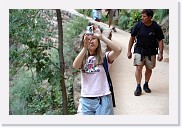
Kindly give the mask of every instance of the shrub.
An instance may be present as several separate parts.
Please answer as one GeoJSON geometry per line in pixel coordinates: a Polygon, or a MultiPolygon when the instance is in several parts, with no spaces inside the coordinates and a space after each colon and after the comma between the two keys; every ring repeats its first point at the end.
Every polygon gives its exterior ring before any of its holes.
{"type": "Polygon", "coordinates": [[[119,28],[124,29],[122,30],[126,30],[129,22],[129,17],[128,17],[124,15],[125,16],[121,16],[119,19],[118,24],[119,28]]]}

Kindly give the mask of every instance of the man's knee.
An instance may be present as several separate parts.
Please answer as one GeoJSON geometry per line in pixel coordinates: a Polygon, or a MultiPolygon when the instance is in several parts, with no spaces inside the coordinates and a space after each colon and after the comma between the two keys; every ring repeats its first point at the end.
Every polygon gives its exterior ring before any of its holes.
{"type": "Polygon", "coordinates": [[[147,67],[146,66],[146,71],[147,73],[151,73],[152,71],[152,69],[147,67]]]}
{"type": "Polygon", "coordinates": [[[136,71],[138,72],[142,72],[143,66],[139,65],[141,66],[136,66],[136,71]]]}

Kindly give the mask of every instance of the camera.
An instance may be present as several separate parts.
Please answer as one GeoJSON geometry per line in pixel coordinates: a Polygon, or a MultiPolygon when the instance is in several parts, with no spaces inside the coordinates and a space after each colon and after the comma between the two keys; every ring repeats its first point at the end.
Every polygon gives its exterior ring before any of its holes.
{"type": "Polygon", "coordinates": [[[87,26],[86,29],[86,34],[89,35],[93,35],[94,34],[93,27],[94,26],[87,26]]]}

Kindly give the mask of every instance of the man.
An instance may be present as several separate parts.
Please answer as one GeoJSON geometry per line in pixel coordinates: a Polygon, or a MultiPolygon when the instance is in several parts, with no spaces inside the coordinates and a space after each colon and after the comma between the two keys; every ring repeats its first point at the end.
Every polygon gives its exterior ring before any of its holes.
{"type": "Polygon", "coordinates": [[[132,30],[131,35],[128,46],[128,51],[127,55],[130,60],[132,57],[132,55],[131,50],[135,40],[135,36],[137,40],[134,49],[134,53],[135,57],[134,58],[134,66],[136,66],[136,70],[135,74],[137,85],[136,89],[134,93],[135,96],[140,96],[142,92],[141,86],[142,72],[143,66],[147,67],[146,68],[145,75],[145,82],[143,86],[143,90],[147,93],[151,93],[151,91],[148,84],[151,76],[152,74],[152,69],[155,67],[156,63],[156,54],[158,54],[157,60],[160,61],[164,60],[163,59],[163,50],[164,46],[163,42],[164,36],[162,31],[159,25],[154,21],[152,21],[153,14],[153,10],[149,9],[143,9],[141,13],[142,17],[142,21],[137,22],[134,26],[132,30]],[[159,49],[159,53],[158,51],[159,49]]]}
{"type": "Polygon", "coordinates": [[[93,9],[92,12],[93,19],[98,22],[101,22],[102,14],[102,9],[93,9]]]}
{"type": "Polygon", "coordinates": [[[113,18],[114,19],[114,23],[112,27],[112,30],[115,32],[117,32],[115,26],[116,28],[117,23],[118,25],[119,13],[119,9],[107,9],[109,18],[109,29],[112,23],[113,18]]]}

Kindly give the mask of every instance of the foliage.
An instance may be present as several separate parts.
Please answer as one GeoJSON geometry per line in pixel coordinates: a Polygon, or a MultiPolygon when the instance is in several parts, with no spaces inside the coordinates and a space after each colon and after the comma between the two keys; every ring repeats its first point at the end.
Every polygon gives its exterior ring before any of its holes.
{"type": "Polygon", "coordinates": [[[128,25],[128,30],[131,31],[134,25],[137,21],[141,20],[141,14],[139,10],[132,10],[130,11],[131,15],[131,19],[128,25]]]}
{"type": "Polygon", "coordinates": [[[101,22],[102,22],[106,23],[108,20],[109,19],[105,16],[108,14],[103,13],[101,18],[101,22]]]}
{"type": "Polygon", "coordinates": [[[88,23],[88,21],[84,18],[79,17],[75,17],[74,20],[71,21],[66,24],[63,28],[64,33],[63,37],[64,41],[64,49],[63,49],[65,54],[64,59],[65,57],[65,62],[66,76],[70,76],[66,79],[67,90],[68,98],[68,104],[69,108],[68,110],[70,114],[75,114],[76,112],[74,104],[73,93],[73,82],[72,75],[74,74],[73,70],[72,65],[74,59],[78,53],[76,52],[74,48],[75,48],[75,42],[77,46],[78,45],[76,41],[76,37],[85,29],[88,23]]]}
{"type": "MultiPolygon", "coordinates": [[[[12,78],[11,85],[15,85],[10,88],[10,114],[62,114],[62,97],[60,83],[59,60],[57,47],[55,37],[57,33],[57,28],[55,27],[56,23],[52,21],[55,19],[55,10],[10,10],[9,32],[10,42],[10,52],[9,56],[10,64],[10,80],[12,78]],[[25,78],[20,80],[24,76],[25,78]]],[[[86,20],[80,19],[75,18],[75,22],[70,23],[66,24],[64,34],[64,39],[65,45],[64,51],[65,55],[71,55],[66,57],[66,68],[70,69],[70,65],[72,62],[72,57],[74,53],[72,41],[73,41],[75,36],[85,29],[86,24],[86,20]]],[[[73,99],[69,99],[70,102],[69,107],[69,114],[73,114],[75,111],[73,101],[73,99]]],[[[69,83],[67,91],[70,97],[71,97],[72,80],[68,78],[67,83],[69,83]]]]}
{"type": "Polygon", "coordinates": [[[130,10],[126,9],[120,9],[119,15],[121,16],[125,16],[130,17],[130,12],[129,14],[130,10]]]}
{"type": "Polygon", "coordinates": [[[31,73],[29,72],[25,72],[23,68],[21,68],[19,72],[21,72],[15,77],[17,78],[13,81],[15,86],[11,87],[10,92],[10,114],[17,115],[22,115],[29,114],[28,109],[28,103],[27,101],[31,100],[31,96],[33,93],[34,87],[35,87],[33,83],[32,82],[31,73]]]}
{"type": "Polygon", "coordinates": [[[169,9],[157,9],[159,10],[155,10],[154,14],[153,19],[160,22],[160,24],[162,20],[168,15],[169,15],[169,9]]]}
{"type": "Polygon", "coordinates": [[[82,14],[89,17],[92,17],[92,9],[77,9],[75,10],[82,14]]]}
{"type": "Polygon", "coordinates": [[[72,96],[74,96],[73,92],[74,94],[73,89],[73,77],[69,77],[66,81],[67,85],[68,95],[68,112],[71,114],[75,114],[76,113],[74,101],[74,97],[72,96]]]}
{"type": "MultiPolygon", "coordinates": [[[[10,61],[12,61],[12,63],[16,62],[18,57],[18,63],[25,64],[29,67],[32,68],[36,68],[37,72],[41,71],[42,68],[45,68],[45,63],[50,60],[49,59],[50,55],[46,52],[52,44],[51,40],[48,40],[46,44],[43,44],[43,39],[41,38],[48,38],[51,36],[46,29],[47,27],[48,21],[39,17],[42,17],[43,11],[41,10],[11,10],[10,13],[10,37],[14,42],[15,43],[10,46],[15,47],[14,49],[10,49],[10,61]]],[[[10,67],[10,74],[12,75],[14,74],[11,74],[11,69],[14,69],[10,67]]],[[[16,63],[11,67],[16,67],[16,63]]]]}
{"type": "Polygon", "coordinates": [[[169,26],[169,22],[165,22],[165,25],[163,23],[163,19],[165,21],[168,19],[169,13],[169,9],[157,9],[159,10],[155,10],[154,16],[153,19],[158,22],[160,23],[158,24],[163,24],[162,28],[162,29],[164,33],[164,38],[165,36],[164,41],[164,43],[168,45],[169,43],[169,27],[166,26],[169,26]]]}
{"type": "Polygon", "coordinates": [[[124,15],[120,17],[118,23],[118,25],[121,29],[126,30],[128,26],[128,24],[130,20],[130,18],[124,15]]]}
{"type": "MultiPolygon", "coordinates": [[[[26,104],[29,104],[23,109],[28,109],[32,107],[31,103],[35,101],[35,99],[40,95],[35,93],[37,91],[39,92],[40,85],[42,81],[47,80],[50,82],[50,85],[55,85],[55,82],[52,82],[53,76],[59,74],[58,69],[56,72],[57,67],[54,66],[50,60],[51,55],[49,52],[51,46],[52,48],[53,44],[53,43],[50,39],[52,32],[51,34],[48,30],[51,25],[49,27],[50,22],[49,18],[51,19],[52,17],[45,17],[49,15],[45,15],[45,10],[10,10],[10,30],[9,34],[11,39],[13,43],[10,46],[10,63],[11,61],[10,68],[10,77],[15,77],[13,76],[17,74],[12,74],[13,69],[16,68],[21,68],[22,66],[27,68],[25,72],[31,72],[32,77],[32,81],[31,81],[29,86],[32,86],[32,84],[35,86],[32,94],[28,93],[31,98],[31,100],[26,99],[26,104]],[[21,63],[21,65],[16,65],[16,62],[21,63]]],[[[45,108],[41,106],[41,107],[32,110],[32,112],[42,111],[44,111],[39,108],[45,108]]],[[[18,96],[19,92],[11,94],[18,95],[17,100],[22,98],[23,96],[24,95],[19,95],[18,96]]],[[[37,103],[40,103],[42,106],[42,100],[37,100],[37,103]]],[[[21,85],[21,87],[23,83],[16,83],[15,86],[21,85]]],[[[25,90],[26,92],[26,88],[22,88],[25,90]]],[[[36,104],[34,103],[34,105],[38,105],[36,104]]]]}
{"type": "Polygon", "coordinates": [[[66,24],[63,28],[64,33],[63,37],[64,45],[64,53],[66,53],[64,59],[65,57],[65,63],[66,69],[68,69],[72,70],[72,67],[69,66],[72,65],[74,59],[77,53],[75,53],[74,46],[73,46],[75,42],[75,37],[77,37],[86,27],[88,23],[88,21],[84,18],[79,17],[75,17],[74,20],[71,21],[66,24]]]}

